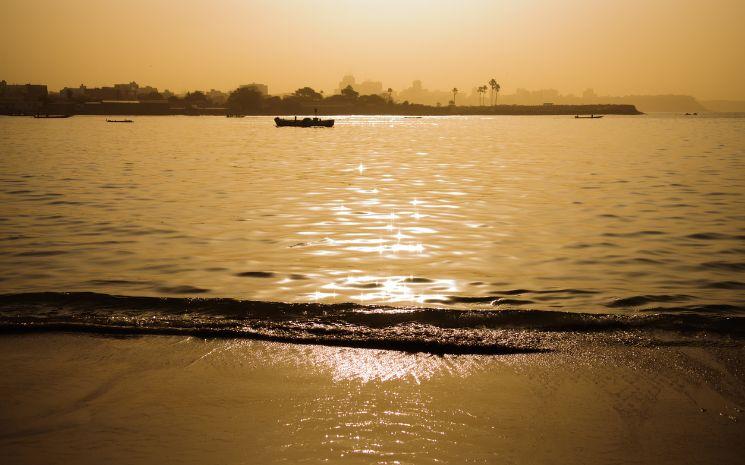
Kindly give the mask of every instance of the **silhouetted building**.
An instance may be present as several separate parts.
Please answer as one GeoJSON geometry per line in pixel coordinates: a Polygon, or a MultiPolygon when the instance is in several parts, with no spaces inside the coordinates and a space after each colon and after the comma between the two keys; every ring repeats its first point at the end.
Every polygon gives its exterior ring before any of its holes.
{"type": "Polygon", "coordinates": [[[114,100],[118,98],[117,90],[113,87],[102,87],[100,88],[94,88],[86,90],[86,95],[87,99],[100,101],[105,100],[114,100]]]}
{"type": "Polygon", "coordinates": [[[382,82],[378,81],[374,81],[366,80],[354,87],[355,90],[361,95],[379,95],[383,93],[383,87],[382,82]]]}
{"type": "Polygon", "coordinates": [[[150,86],[146,86],[142,87],[138,87],[135,93],[139,96],[145,95],[156,94],[158,93],[158,89],[150,86]]]}
{"type": "Polygon", "coordinates": [[[66,99],[70,100],[75,99],[82,99],[86,97],[87,89],[85,85],[81,84],[78,88],[72,88],[66,87],[62,89],[59,93],[60,97],[66,99]]]}
{"type": "Polygon", "coordinates": [[[352,75],[345,75],[340,82],[336,91],[337,94],[341,94],[341,90],[345,89],[346,87],[350,86],[354,88],[356,84],[356,80],[354,76],[352,75]]]}
{"type": "Polygon", "coordinates": [[[598,97],[594,90],[591,88],[589,88],[584,91],[582,95],[582,99],[583,103],[595,103],[598,101],[598,97]]]}
{"type": "Polygon", "coordinates": [[[114,100],[118,98],[118,93],[113,87],[93,88],[88,88],[81,83],[80,87],[74,88],[65,87],[59,92],[60,98],[68,100],[86,101],[95,100],[99,101],[102,100],[114,100]]]}
{"type": "Polygon", "coordinates": [[[417,103],[429,105],[435,105],[444,102],[449,102],[452,98],[452,93],[443,91],[431,91],[424,88],[420,80],[416,80],[412,82],[412,86],[403,90],[398,93],[398,99],[402,101],[408,101],[412,103],[417,103]]]}
{"type": "Polygon", "coordinates": [[[135,82],[131,82],[126,84],[116,84],[112,87],[88,88],[82,84],[76,88],[63,88],[60,92],[60,97],[67,100],[86,101],[120,100],[120,101],[135,100],[140,97],[158,94],[158,89],[150,86],[140,86],[135,82]]]}
{"type": "Polygon", "coordinates": [[[45,104],[48,97],[47,85],[40,85],[26,84],[22,85],[8,84],[4,79],[0,83],[0,112],[5,114],[22,113],[32,113],[36,111],[45,104]]]}
{"type": "Polygon", "coordinates": [[[134,81],[127,84],[115,84],[114,86],[117,96],[117,100],[137,100],[139,85],[134,81]]]}
{"type": "Polygon", "coordinates": [[[348,86],[350,86],[361,95],[378,95],[383,94],[383,87],[382,82],[366,80],[360,83],[357,83],[355,77],[352,75],[347,75],[342,78],[336,91],[337,94],[340,94],[342,89],[344,89],[348,86]]]}

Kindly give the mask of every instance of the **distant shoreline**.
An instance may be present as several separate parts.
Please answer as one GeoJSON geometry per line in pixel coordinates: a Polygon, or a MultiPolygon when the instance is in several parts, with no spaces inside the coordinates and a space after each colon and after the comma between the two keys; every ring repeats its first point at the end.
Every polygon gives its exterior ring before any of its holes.
{"type": "MultiPolygon", "coordinates": [[[[453,106],[441,107],[413,104],[405,105],[401,104],[368,106],[357,105],[351,106],[331,105],[304,106],[295,112],[262,110],[255,112],[234,112],[227,108],[174,108],[150,105],[146,103],[118,102],[108,102],[95,105],[52,105],[39,111],[40,114],[117,116],[126,115],[161,115],[165,116],[174,115],[199,116],[205,115],[224,116],[235,114],[246,116],[272,116],[313,115],[314,108],[318,108],[318,115],[357,115],[436,116],[471,115],[491,116],[496,115],[591,115],[643,115],[634,105],[616,104],[573,105],[508,105],[486,106],[453,106]]],[[[24,113],[10,116],[32,116],[33,114],[24,113]]]]}

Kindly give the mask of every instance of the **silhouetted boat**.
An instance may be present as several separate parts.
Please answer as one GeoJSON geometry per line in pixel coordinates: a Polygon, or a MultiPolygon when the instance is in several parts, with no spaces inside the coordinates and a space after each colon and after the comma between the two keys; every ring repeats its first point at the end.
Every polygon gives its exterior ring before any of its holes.
{"type": "Polygon", "coordinates": [[[237,114],[227,114],[226,117],[231,118],[241,118],[245,117],[245,115],[237,114]]]}
{"type": "Polygon", "coordinates": [[[64,115],[44,114],[36,114],[35,113],[34,118],[41,119],[51,119],[68,118],[72,116],[73,115],[64,115]]]}
{"type": "Polygon", "coordinates": [[[318,118],[318,112],[317,108],[314,108],[314,118],[306,117],[299,120],[296,115],[293,119],[287,119],[276,117],[274,119],[277,127],[333,127],[334,123],[334,119],[329,119],[325,120],[318,118]]]}
{"type": "Polygon", "coordinates": [[[121,120],[113,120],[107,119],[106,122],[111,123],[132,123],[135,121],[127,119],[121,120]]]}
{"type": "Polygon", "coordinates": [[[277,127],[333,127],[334,123],[334,119],[328,119],[326,120],[315,117],[312,118],[308,117],[300,119],[287,119],[276,117],[274,119],[277,127]]]}
{"type": "Polygon", "coordinates": [[[603,118],[604,115],[593,115],[585,116],[575,115],[575,119],[598,119],[603,118]]]}

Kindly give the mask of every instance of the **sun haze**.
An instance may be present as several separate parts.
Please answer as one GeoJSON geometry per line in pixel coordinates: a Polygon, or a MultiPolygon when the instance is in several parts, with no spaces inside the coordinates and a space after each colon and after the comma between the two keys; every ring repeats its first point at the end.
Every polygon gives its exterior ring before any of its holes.
{"type": "Polygon", "coordinates": [[[95,86],[131,80],[173,90],[218,88],[227,90],[245,82],[267,82],[272,93],[291,91],[305,85],[332,92],[344,73],[382,81],[385,87],[402,88],[419,78],[431,89],[472,88],[496,76],[507,93],[521,87],[532,89],[552,87],[565,92],[580,93],[589,86],[606,95],[676,93],[711,99],[745,99],[745,62],[741,47],[745,40],[745,3],[740,0],[633,0],[600,2],[589,0],[474,0],[468,1],[412,0],[345,1],[185,0],[177,3],[161,0],[130,0],[126,2],[107,0],[4,0],[0,22],[0,77],[12,83],[44,82],[54,89],[82,84],[95,86]]]}

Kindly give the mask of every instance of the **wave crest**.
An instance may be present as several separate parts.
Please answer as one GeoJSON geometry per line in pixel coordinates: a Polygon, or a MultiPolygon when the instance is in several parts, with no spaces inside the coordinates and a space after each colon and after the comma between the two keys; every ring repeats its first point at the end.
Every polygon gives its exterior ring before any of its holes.
{"type": "Polygon", "coordinates": [[[241,337],[286,342],[372,348],[443,354],[499,354],[556,350],[558,342],[603,335],[615,341],[649,342],[651,334],[662,331],[681,334],[710,333],[739,338],[745,336],[745,318],[736,315],[743,310],[738,308],[683,307],[641,311],[626,315],[574,313],[532,310],[467,310],[428,308],[403,308],[350,304],[289,303],[239,300],[223,298],[169,298],[122,296],[82,292],[66,293],[49,292],[0,295],[0,330],[7,332],[48,331],[72,331],[114,334],[174,334],[204,337],[241,337]]]}

